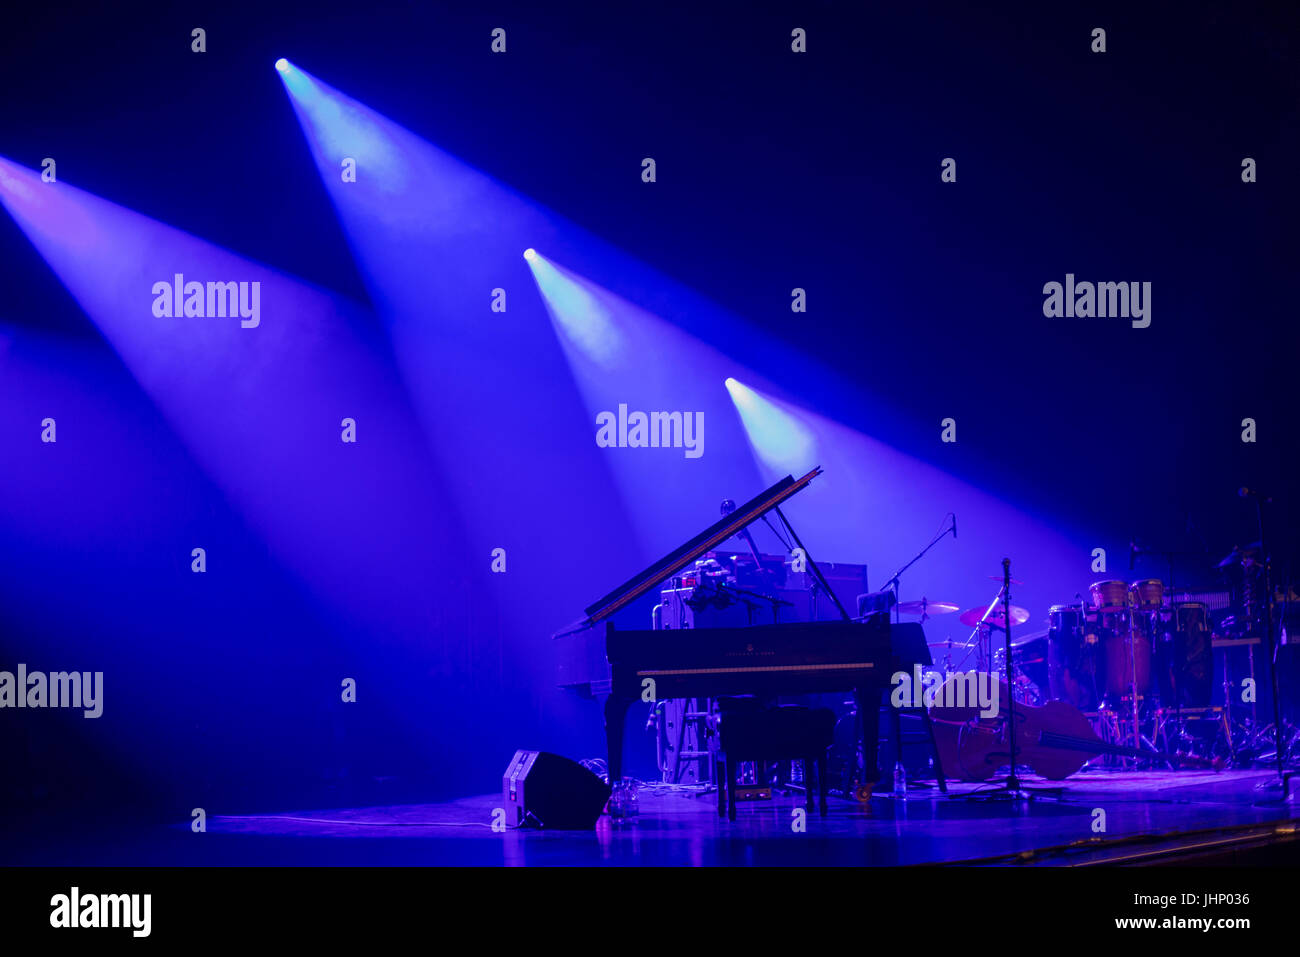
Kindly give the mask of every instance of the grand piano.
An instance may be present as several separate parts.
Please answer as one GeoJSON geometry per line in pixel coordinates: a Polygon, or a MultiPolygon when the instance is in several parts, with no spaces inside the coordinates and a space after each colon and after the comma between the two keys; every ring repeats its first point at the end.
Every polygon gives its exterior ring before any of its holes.
{"type": "Polygon", "coordinates": [[[849,614],[779,507],[822,472],[817,467],[799,479],[789,475],[586,608],[583,619],[556,636],[559,685],[588,697],[605,696],[604,715],[610,782],[621,780],[625,715],[633,701],[713,697],[742,694],[794,695],[827,692],[853,692],[862,721],[862,745],[867,781],[875,781],[879,696],[896,670],[911,670],[912,661],[930,664],[919,624],[891,625],[884,613],[858,618],[849,614]],[[831,621],[774,623],[739,627],[650,630],[616,628],[611,616],[765,515],[774,512],[802,553],[810,572],[831,599],[840,619],[831,621]]]}

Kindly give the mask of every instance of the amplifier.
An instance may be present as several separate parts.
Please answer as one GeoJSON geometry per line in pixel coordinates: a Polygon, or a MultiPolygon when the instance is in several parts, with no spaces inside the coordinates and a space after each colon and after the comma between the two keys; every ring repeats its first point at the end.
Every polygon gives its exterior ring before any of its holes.
{"type": "Polygon", "coordinates": [[[571,830],[589,830],[594,828],[611,794],[611,788],[589,770],[569,759],[548,752],[519,750],[515,754],[503,776],[503,800],[508,826],[571,830]]]}
{"type": "MultiPolygon", "coordinates": [[[[801,572],[789,570],[783,587],[777,590],[777,596],[792,604],[781,608],[782,620],[807,622],[839,619],[839,613],[830,597],[824,591],[809,568],[801,572]]],[[[868,591],[867,565],[856,564],[818,562],[817,566],[845,608],[852,615],[857,596],[868,591]]]]}

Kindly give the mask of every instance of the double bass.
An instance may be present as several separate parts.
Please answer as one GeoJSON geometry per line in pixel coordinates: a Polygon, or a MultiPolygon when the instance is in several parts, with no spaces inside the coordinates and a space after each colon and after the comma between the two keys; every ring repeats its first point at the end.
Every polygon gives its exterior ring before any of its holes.
{"type": "MultiPolygon", "coordinates": [[[[1029,767],[1047,780],[1063,780],[1081,769],[1091,759],[1106,754],[1154,760],[1219,770],[1223,761],[1182,754],[1171,754],[1109,744],[1099,739],[1085,715],[1069,703],[1055,699],[1037,707],[1012,699],[1005,681],[999,683],[999,714],[981,718],[979,706],[946,707],[935,703],[929,710],[940,760],[945,773],[970,782],[985,781],[1011,762],[1006,708],[1015,707],[1015,764],[1029,767]]],[[[945,697],[947,684],[967,681],[964,676],[954,675],[935,694],[936,702],[961,700],[955,695],[945,697]]]]}

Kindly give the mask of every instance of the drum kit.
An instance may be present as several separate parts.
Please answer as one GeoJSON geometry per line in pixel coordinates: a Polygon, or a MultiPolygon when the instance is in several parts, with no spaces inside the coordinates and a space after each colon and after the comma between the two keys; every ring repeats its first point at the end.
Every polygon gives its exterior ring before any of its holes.
{"type": "Polygon", "coordinates": [[[1162,580],[1145,579],[1129,583],[1118,580],[1095,581],[1089,588],[1090,602],[1052,606],[1049,613],[1048,649],[1050,693],[1108,722],[1111,730],[1134,747],[1154,747],[1153,738],[1185,737],[1184,720],[1212,713],[1210,616],[1204,602],[1167,600],[1162,580]]]}
{"type": "MultiPolygon", "coordinates": [[[[1136,581],[1106,580],[1094,582],[1077,602],[1050,606],[1046,629],[1023,635],[1012,634],[1010,663],[1005,658],[1005,616],[1001,604],[962,610],[956,603],[927,599],[899,604],[898,613],[926,619],[958,612],[961,623],[973,629],[968,639],[930,642],[934,680],[939,684],[955,672],[992,671],[1008,683],[1014,699],[1033,707],[1061,699],[1086,714],[1107,744],[1145,751],[1183,750],[1209,757],[1230,755],[1234,749],[1233,688],[1239,683],[1224,663],[1224,700],[1215,705],[1212,649],[1236,643],[1213,633],[1210,607],[1203,601],[1175,601],[1159,578],[1136,581]]],[[[1013,630],[1031,618],[1025,608],[1009,606],[1013,630]]],[[[1249,722],[1238,722],[1238,731],[1251,729],[1249,722]]]]}
{"type": "MultiPolygon", "coordinates": [[[[929,647],[934,664],[929,673],[937,686],[954,673],[973,670],[996,672],[1006,681],[1007,675],[1005,643],[995,639],[995,633],[1005,632],[1008,613],[1013,628],[1028,621],[1031,612],[1014,604],[1005,609],[996,601],[989,606],[961,610],[959,605],[951,602],[923,599],[919,601],[901,603],[896,607],[899,614],[918,616],[923,623],[932,616],[961,612],[958,620],[973,630],[967,639],[930,642],[929,647]]],[[[1042,666],[1046,662],[1037,644],[1047,635],[1043,633],[1015,638],[1012,642],[1011,688],[1017,700],[1030,704],[1041,704],[1047,699],[1041,690],[1043,675],[1034,674],[1035,666],[1042,666]]]]}

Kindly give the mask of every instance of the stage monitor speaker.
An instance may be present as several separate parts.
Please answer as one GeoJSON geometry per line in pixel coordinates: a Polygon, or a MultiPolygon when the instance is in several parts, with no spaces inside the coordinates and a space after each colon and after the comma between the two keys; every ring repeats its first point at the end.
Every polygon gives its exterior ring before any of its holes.
{"type": "Polygon", "coordinates": [[[594,828],[611,793],[610,787],[590,771],[570,759],[548,752],[520,750],[516,752],[503,777],[503,797],[508,826],[566,830],[589,830],[594,828]]]}

